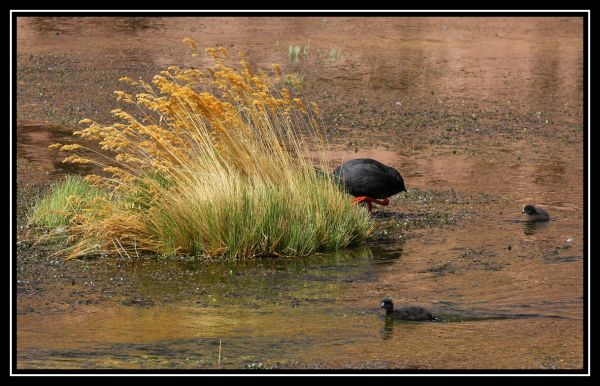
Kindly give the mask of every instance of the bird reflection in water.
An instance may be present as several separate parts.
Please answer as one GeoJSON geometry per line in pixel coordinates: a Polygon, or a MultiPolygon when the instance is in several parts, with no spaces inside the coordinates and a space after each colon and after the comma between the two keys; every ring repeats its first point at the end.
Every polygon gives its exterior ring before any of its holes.
{"type": "Polygon", "coordinates": [[[533,235],[541,230],[542,230],[548,226],[548,222],[538,222],[526,221],[524,222],[523,223],[523,230],[524,234],[528,236],[533,235]]]}
{"type": "Polygon", "coordinates": [[[384,317],[384,325],[380,332],[382,339],[386,340],[392,338],[393,336],[394,325],[394,321],[392,318],[384,317]]]}

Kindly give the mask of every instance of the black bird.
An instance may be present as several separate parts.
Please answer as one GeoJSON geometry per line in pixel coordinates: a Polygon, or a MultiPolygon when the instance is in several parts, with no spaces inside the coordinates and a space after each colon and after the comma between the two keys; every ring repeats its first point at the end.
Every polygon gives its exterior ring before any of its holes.
{"type": "Polygon", "coordinates": [[[423,307],[414,305],[408,306],[404,306],[397,310],[394,310],[392,299],[386,298],[382,300],[381,308],[386,310],[386,317],[392,317],[396,319],[414,321],[418,321],[435,320],[435,318],[432,314],[431,311],[423,307]]]}
{"type": "Polygon", "coordinates": [[[362,202],[366,202],[370,213],[372,207],[372,203],[376,203],[380,205],[389,205],[389,197],[401,192],[406,191],[403,178],[397,170],[372,159],[363,158],[359,159],[355,159],[345,162],[333,171],[333,176],[337,178],[350,194],[356,197],[353,202],[357,203],[362,202]]]}
{"type": "Polygon", "coordinates": [[[549,220],[549,216],[547,212],[543,209],[539,207],[532,205],[527,205],[523,208],[522,213],[527,214],[527,220],[530,221],[540,222],[541,221],[547,221],[549,220]]]}

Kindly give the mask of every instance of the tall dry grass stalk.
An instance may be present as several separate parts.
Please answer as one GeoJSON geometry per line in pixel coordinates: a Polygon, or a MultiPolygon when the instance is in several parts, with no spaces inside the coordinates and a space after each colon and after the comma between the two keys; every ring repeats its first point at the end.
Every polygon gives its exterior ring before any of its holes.
{"type": "Polygon", "coordinates": [[[227,53],[223,48],[206,50],[213,60],[213,66],[205,70],[170,67],[153,78],[152,84],[124,77],[120,80],[142,92],[134,93],[116,91],[118,99],[130,105],[134,110],[117,109],[112,112],[120,121],[107,126],[86,119],[80,122],[88,127],[73,134],[82,138],[98,141],[105,153],[91,155],[92,150],[80,144],[50,146],[73,153],[63,162],[80,163],[96,163],[102,166],[105,175],[90,174],[84,178],[88,183],[109,193],[102,207],[73,215],[68,226],[71,246],[67,252],[72,257],[101,252],[132,256],[142,252],[240,258],[264,255],[306,255],[322,249],[336,249],[363,241],[370,231],[370,220],[365,210],[354,206],[327,173],[318,172],[313,165],[329,171],[327,160],[312,160],[307,143],[324,153],[326,141],[320,128],[317,105],[294,98],[286,88],[276,91],[275,83],[281,82],[279,66],[273,65],[273,79],[261,71],[255,72],[246,60],[241,60],[238,70],[228,65],[227,53]]]}

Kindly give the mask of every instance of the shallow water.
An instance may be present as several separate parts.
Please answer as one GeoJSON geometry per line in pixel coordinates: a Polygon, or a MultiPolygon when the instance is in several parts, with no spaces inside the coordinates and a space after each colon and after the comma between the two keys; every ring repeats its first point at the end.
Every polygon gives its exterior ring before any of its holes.
{"type": "MultiPolygon", "coordinates": [[[[404,244],[364,247],[343,253],[299,260],[269,260],[236,264],[165,261],[87,262],[87,267],[94,271],[96,265],[102,265],[102,271],[90,277],[102,284],[83,294],[92,304],[68,305],[60,291],[40,285],[42,297],[21,297],[19,303],[17,351],[21,368],[152,368],[157,367],[200,368],[217,366],[219,339],[222,343],[221,367],[243,368],[253,363],[325,362],[332,366],[378,360],[393,363],[395,367],[474,368],[538,368],[551,365],[572,369],[582,362],[582,284],[575,279],[581,272],[581,253],[575,246],[563,253],[532,247],[530,236],[524,236],[522,224],[508,223],[501,235],[485,235],[473,238],[477,223],[460,230],[439,231],[429,237],[409,240],[404,244]],[[392,294],[397,304],[414,303],[429,306],[443,322],[389,322],[382,317],[379,310],[380,298],[392,294]],[[128,282],[125,286],[107,284],[107,278],[128,282]],[[502,242],[512,244],[511,252],[504,249],[502,242]]],[[[553,234],[538,233],[535,237],[545,238],[553,234]]]]}
{"type": "MultiPolygon", "coordinates": [[[[244,18],[131,18],[99,19],[23,18],[18,24],[19,67],[30,66],[28,55],[62,55],[77,59],[72,81],[55,78],[56,70],[42,70],[43,93],[81,102],[87,96],[75,83],[83,73],[105,85],[104,69],[116,69],[129,76],[137,64],[166,65],[190,61],[178,42],[188,34],[204,46],[224,44],[235,50],[243,49],[260,65],[286,61],[288,44],[311,44],[313,55],[288,69],[304,71],[307,91],[333,101],[324,111],[365,110],[339,124],[341,135],[330,154],[335,164],[349,158],[372,157],[399,168],[405,179],[409,194],[393,198],[385,214],[448,213],[460,219],[452,224],[415,229],[402,243],[370,243],[357,249],[303,259],[263,260],[233,263],[110,258],[84,261],[57,261],[45,256],[43,274],[19,273],[18,278],[29,285],[17,295],[17,368],[243,368],[260,362],[268,366],[423,368],[583,368],[583,166],[581,137],[582,61],[581,19],[571,18],[343,18],[321,17],[264,19],[244,18]],[[438,117],[423,113],[411,135],[380,130],[360,120],[360,116],[380,116],[371,107],[387,106],[405,119],[439,105],[438,117]],[[413,303],[430,307],[441,322],[386,321],[378,307],[383,296],[392,296],[397,305],[413,303]],[[547,207],[552,220],[546,223],[522,222],[521,206],[529,202],[547,207]],[[341,46],[341,60],[329,62],[316,51],[341,46]],[[442,131],[458,141],[429,141],[430,135],[442,131]],[[363,144],[364,132],[384,141],[363,144]],[[462,115],[476,123],[466,124],[456,121],[462,115]]],[[[54,181],[66,173],[91,171],[67,168],[47,145],[68,139],[72,129],[41,116],[43,101],[21,79],[17,136],[18,178],[21,183],[54,181]]],[[[110,102],[98,99],[90,112],[110,102]]],[[[70,115],[65,109],[51,116],[70,115]]]]}

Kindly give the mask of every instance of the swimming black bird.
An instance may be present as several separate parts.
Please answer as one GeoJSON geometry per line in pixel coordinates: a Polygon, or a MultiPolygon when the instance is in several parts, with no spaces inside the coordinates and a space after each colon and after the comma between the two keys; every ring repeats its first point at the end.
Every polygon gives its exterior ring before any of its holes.
{"type": "Polygon", "coordinates": [[[527,205],[523,208],[522,213],[527,214],[527,221],[532,221],[536,222],[547,221],[549,220],[549,216],[547,212],[543,209],[534,205],[527,205]]]}
{"type": "Polygon", "coordinates": [[[384,298],[380,307],[386,311],[386,316],[401,320],[418,321],[435,320],[435,318],[431,312],[431,311],[423,307],[414,305],[408,306],[404,306],[397,310],[394,310],[393,302],[391,298],[384,298]]]}
{"type": "Polygon", "coordinates": [[[389,197],[401,192],[406,191],[403,178],[397,170],[372,159],[363,158],[359,159],[355,159],[345,162],[333,171],[333,176],[337,178],[350,194],[357,197],[352,201],[356,203],[363,202],[367,202],[369,213],[372,209],[372,203],[376,203],[380,205],[389,205],[389,197]]]}

